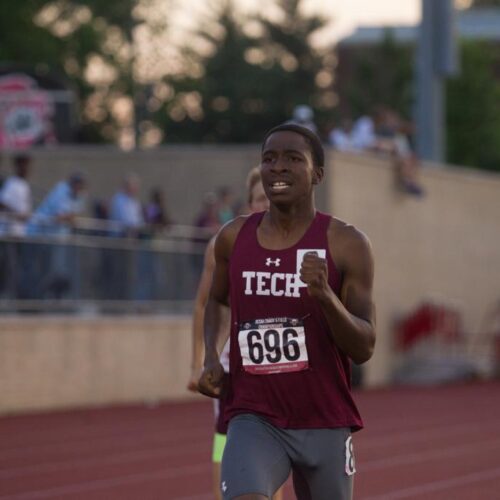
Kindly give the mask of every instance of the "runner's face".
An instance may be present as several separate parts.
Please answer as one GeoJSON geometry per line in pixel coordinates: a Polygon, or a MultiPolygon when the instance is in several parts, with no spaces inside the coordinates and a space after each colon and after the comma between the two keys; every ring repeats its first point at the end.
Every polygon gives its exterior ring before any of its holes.
{"type": "Polygon", "coordinates": [[[279,131],[268,137],[262,151],[261,168],[261,174],[265,191],[271,203],[292,202],[302,198],[311,196],[313,184],[319,182],[321,175],[321,169],[314,167],[310,146],[303,136],[291,131],[279,131]]]}
{"type": "Polygon", "coordinates": [[[265,193],[264,188],[261,181],[255,183],[251,190],[249,207],[251,212],[253,213],[267,210],[269,207],[269,201],[265,193]]]}

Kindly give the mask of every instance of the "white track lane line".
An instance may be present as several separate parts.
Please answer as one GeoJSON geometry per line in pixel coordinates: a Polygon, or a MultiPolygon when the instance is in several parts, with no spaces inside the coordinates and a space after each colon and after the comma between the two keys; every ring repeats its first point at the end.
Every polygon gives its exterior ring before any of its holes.
{"type": "MultiPolygon", "coordinates": [[[[48,462],[26,466],[13,467],[0,470],[0,479],[4,480],[19,477],[24,477],[28,474],[59,473],[63,473],[73,469],[80,469],[88,467],[124,464],[128,464],[144,460],[166,458],[172,456],[183,456],[191,454],[195,454],[199,456],[200,448],[200,444],[196,442],[177,448],[167,444],[161,447],[149,448],[142,450],[126,451],[99,456],[84,458],[70,459],[48,462]]],[[[207,460],[209,460],[210,452],[207,446],[207,460]]]]}
{"type": "MultiPolygon", "coordinates": [[[[385,447],[389,443],[391,446],[401,444],[407,444],[416,441],[426,441],[430,440],[434,437],[440,439],[445,436],[449,436],[466,433],[470,436],[472,427],[474,433],[485,433],[487,428],[491,426],[490,432],[500,432],[500,423],[498,419],[482,421],[480,426],[477,421],[450,425],[446,424],[435,426],[430,426],[424,429],[416,430],[406,430],[381,434],[379,433],[365,437],[359,436],[360,444],[357,446],[362,446],[363,450],[373,448],[385,447]]],[[[356,444],[358,438],[354,435],[354,443],[356,444]]]]}
{"type": "MultiPolygon", "coordinates": [[[[200,472],[208,467],[208,462],[191,466],[187,466],[151,473],[145,473],[128,475],[99,480],[93,480],[42,490],[38,490],[12,495],[0,495],[0,499],[17,500],[28,500],[42,498],[49,498],[53,495],[91,491],[129,484],[133,484],[155,479],[164,479],[181,477],[187,474],[193,473],[193,469],[200,472]]],[[[359,465],[360,473],[372,470],[376,470],[427,461],[434,459],[440,459],[447,456],[456,457],[458,452],[467,453],[479,452],[500,447],[500,440],[490,440],[470,445],[456,446],[440,450],[434,450],[430,452],[422,452],[397,456],[386,459],[379,459],[365,462],[359,465]]],[[[393,497],[375,497],[379,500],[393,497]]],[[[407,489],[413,491],[414,487],[407,489]]],[[[440,480],[439,484],[444,483],[440,480]]]]}
{"type": "MultiPolygon", "coordinates": [[[[183,446],[181,450],[173,448],[169,445],[160,446],[138,450],[113,453],[103,456],[61,460],[26,466],[7,468],[0,470],[0,479],[8,479],[29,474],[35,474],[64,472],[76,468],[122,464],[128,464],[138,461],[174,455],[184,455],[197,452],[200,448],[199,443],[192,444],[183,446]]],[[[360,465],[360,472],[392,466],[404,465],[424,461],[435,458],[439,458],[488,449],[500,447],[500,440],[495,441],[488,440],[469,444],[418,452],[410,454],[406,453],[385,458],[363,461],[360,465]]]]}
{"type": "Polygon", "coordinates": [[[95,434],[86,434],[84,429],[80,438],[66,439],[63,436],[56,441],[37,445],[19,445],[2,448],[2,459],[9,457],[17,457],[32,453],[49,452],[67,448],[71,449],[78,446],[90,447],[91,448],[95,446],[95,441],[102,444],[127,441],[132,443],[144,441],[161,439],[177,442],[185,439],[190,440],[197,437],[201,438],[207,435],[210,431],[207,425],[191,427],[184,430],[180,429],[176,432],[170,430],[150,429],[146,426],[137,426],[133,429],[125,431],[113,432],[107,432],[103,431],[95,434]]]}
{"type": "Polygon", "coordinates": [[[465,445],[461,445],[449,447],[445,447],[428,451],[424,451],[391,456],[387,458],[370,460],[359,463],[359,469],[360,473],[372,470],[377,470],[392,467],[392,468],[427,461],[440,459],[449,457],[458,458],[463,454],[478,453],[493,449],[500,448],[500,439],[494,440],[488,439],[488,440],[465,445]]]}
{"type": "Polygon", "coordinates": [[[10,494],[0,495],[0,499],[9,500],[25,500],[52,499],[63,495],[78,494],[120,486],[144,483],[144,482],[189,476],[206,471],[210,463],[206,463],[167,469],[162,471],[133,474],[97,480],[93,480],[76,483],[70,485],[41,490],[30,491],[17,494],[10,494]]]}
{"type": "Polygon", "coordinates": [[[494,468],[466,475],[462,475],[446,479],[423,483],[417,486],[397,490],[379,495],[362,497],[360,500],[395,500],[414,497],[444,490],[477,482],[491,480],[500,477],[500,468],[494,468]]]}

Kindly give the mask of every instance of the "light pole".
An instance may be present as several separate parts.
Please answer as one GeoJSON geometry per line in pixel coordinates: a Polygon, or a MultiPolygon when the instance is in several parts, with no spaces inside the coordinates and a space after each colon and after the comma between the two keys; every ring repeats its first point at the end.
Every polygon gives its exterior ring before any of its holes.
{"type": "Polygon", "coordinates": [[[446,104],[445,86],[445,78],[458,74],[457,37],[453,0],[422,0],[422,19],[419,30],[416,63],[416,107],[415,112],[416,132],[416,149],[420,158],[436,162],[443,162],[445,158],[446,128],[445,115],[446,104]]]}

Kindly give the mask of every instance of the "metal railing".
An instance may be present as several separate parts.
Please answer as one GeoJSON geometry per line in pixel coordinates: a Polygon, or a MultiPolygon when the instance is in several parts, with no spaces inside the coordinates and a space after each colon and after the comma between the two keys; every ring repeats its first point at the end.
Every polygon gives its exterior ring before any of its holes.
{"type": "Polygon", "coordinates": [[[94,219],[79,219],[79,224],[69,232],[28,235],[20,237],[0,235],[0,312],[76,312],[80,313],[141,312],[185,313],[190,311],[203,265],[203,255],[210,232],[188,226],[173,226],[160,232],[145,227],[133,237],[123,237],[123,228],[107,221],[98,221],[94,219]]]}

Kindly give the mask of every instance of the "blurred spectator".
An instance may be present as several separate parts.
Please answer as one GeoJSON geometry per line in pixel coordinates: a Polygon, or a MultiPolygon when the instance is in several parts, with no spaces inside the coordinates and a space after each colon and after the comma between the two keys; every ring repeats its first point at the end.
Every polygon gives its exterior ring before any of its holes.
{"type": "MultiPolygon", "coordinates": [[[[5,180],[0,188],[0,235],[22,237],[26,232],[26,221],[32,213],[32,199],[31,188],[27,180],[30,172],[31,160],[29,156],[21,154],[14,157],[13,162],[14,174],[5,180]]],[[[12,241],[2,241],[0,245],[0,292],[19,298],[25,264],[24,258],[25,250],[20,242],[12,241]]]]}
{"type": "Polygon", "coordinates": [[[423,196],[424,192],[418,180],[418,161],[410,145],[409,136],[412,132],[412,125],[401,118],[397,112],[383,106],[376,106],[370,116],[362,116],[355,122],[351,135],[352,144],[355,150],[363,150],[390,155],[394,161],[395,176],[397,187],[404,192],[417,196],[423,196]]]}
{"type": "Polygon", "coordinates": [[[218,219],[220,224],[222,225],[233,219],[235,216],[235,212],[233,204],[234,202],[234,194],[232,190],[228,186],[224,186],[218,189],[218,219]]]}
{"type": "Polygon", "coordinates": [[[154,235],[162,231],[169,226],[172,222],[166,210],[163,191],[158,188],[153,188],[150,194],[150,200],[145,208],[145,220],[154,235]]]}
{"type": "MultiPolygon", "coordinates": [[[[170,278],[177,273],[168,263],[161,252],[155,251],[155,246],[153,245],[148,248],[142,248],[136,255],[136,260],[135,265],[137,266],[136,275],[140,278],[135,281],[132,298],[135,300],[151,300],[161,295],[162,291],[175,295],[176,281],[170,278]],[[165,275],[170,279],[166,279],[167,286],[165,286],[165,275]]],[[[145,221],[147,225],[147,230],[141,234],[142,238],[150,238],[158,237],[172,222],[167,213],[165,205],[164,194],[162,190],[158,188],[153,188],[150,193],[150,198],[144,210],[145,221]]]]}
{"type": "Polygon", "coordinates": [[[329,142],[336,150],[344,152],[353,152],[360,151],[361,148],[357,145],[355,141],[355,137],[353,133],[353,121],[349,118],[343,118],[339,126],[331,130],[328,137],[329,142]]]}
{"type": "Polygon", "coordinates": [[[0,210],[1,214],[0,225],[0,234],[7,234],[17,236],[23,236],[26,232],[26,222],[31,214],[32,208],[32,199],[31,188],[27,180],[29,176],[31,168],[31,158],[26,155],[18,155],[13,158],[14,174],[5,180],[0,190],[0,210]]]}
{"type": "Polygon", "coordinates": [[[98,199],[94,201],[93,210],[93,216],[95,219],[102,220],[106,221],[109,217],[109,208],[105,200],[98,199]]]}
{"type": "Polygon", "coordinates": [[[85,198],[84,194],[86,186],[85,176],[80,172],[74,172],[67,180],[58,182],[40,204],[29,221],[27,233],[32,234],[66,234],[70,233],[75,223],[78,216],[82,214],[85,208],[85,198]]]}
{"type": "Polygon", "coordinates": [[[396,179],[397,187],[403,191],[416,196],[422,196],[424,191],[419,182],[418,177],[418,160],[411,147],[409,137],[412,131],[412,125],[401,118],[398,113],[387,108],[380,108],[377,114],[377,120],[375,124],[375,131],[377,138],[376,148],[381,151],[391,154],[394,159],[396,179]]]}
{"type": "Polygon", "coordinates": [[[24,298],[54,298],[59,299],[69,296],[78,296],[80,274],[74,246],[64,238],[71,233],[78,217],[83,213],[85,206],[84,192],[86,187],[86,181],[84,175],[79,172],[75,172],[67,180],[59,182],[48,194],[35,211],[28,224],[27,233],[31,235],[43,235],[55,238],[53,245],[39,244],[33,244],[26,247],[26,254],[22,294],[24,298]]]}
{"type": "Polygon", "coordinates": [[[93,236],[97,236],[101,237],[110,236],[111,232],[108,222],[109,220],[109,209],[108,205],[106,201],[102,199],[97,199],[93,201],[92,210],[92,217],[97,222],[87,234],[93,236]]]}
{"type": "MultiPolygon", "coordinates": [[[[113,277],[113,267],[117,251],[113,248],[107,248],[105,246],[101,248],[96,248],[95,256],[96,262],[94,269],[93,281],[95,285],[95,290],[94,295],[100,300],[112,298],[111,293],[111,284],[113,277]]],[[[93,204],[92,211],[92,216],[97,223],[93,227],[91,231],[87,233],[92,236],[101,237],[108,237],[113,235],[112,228],[109,227],[109,210],[108,203],[102,199],[96,199],[93,204]]]]}
{"type": "Polygon", "coordinates": [[[307,128],[316,133],[317,133],[317,127],[314,121],[314,111],[310,106],[306,105],[298,105],[293,109],[292,119],[288,122],[299,124],[307,128]]]}
{"type": "Polygon", "coordinates": [[[134,174],[128,174],[123,181],[123,187],[112,197],[110,207],[110,220],[118,222],[122,228],[119,232],[119,235],[125,237],[138,237],[141,231],[144,227],[144,218],[141,203],[138,197],[140,190],[140,178],[134,174]]]}
{"type": "MultiPolygon", "coordinates": [[[[141,184],[140,178],[135,174],[131,173],[124,178],[122,188],[113,195],[110,204],[110,220],[113,224],[113,234],[118,237],[137,238],[144,236],[145,224],[142,205],[139,199],[141,184]]],[[[137,284],[140,279],[141,254],[134,249],[116,249],[107,271],[109,275],[109,288],[110,298],[117,300],[124,299],[131,300],[137,297],[137,284]]]]}
{"type": "Polygon", "coordinates": [[[374,121],[371,116],[366,115],[360,117],[354,122],[352,132],[351,131],[354,148],[358,150],[367,150],[375,148],[376,143],[376,139],[374,121]]]}
{"type": "Polygon", "coordinates": [[[196,227],[207,230],[206,236],[202,241],[207,241],[218,231],[221,226],[219,218],[217,196],[212,192],[207,192],[203,198],[203,203],[195,223],[196,227]]]}

